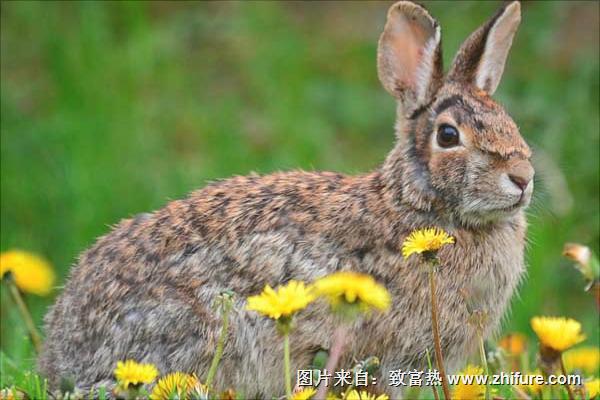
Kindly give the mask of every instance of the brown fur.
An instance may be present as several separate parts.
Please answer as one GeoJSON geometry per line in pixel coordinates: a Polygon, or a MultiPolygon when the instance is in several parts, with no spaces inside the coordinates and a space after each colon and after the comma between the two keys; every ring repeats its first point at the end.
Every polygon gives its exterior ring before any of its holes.
{"type": "MultiPolygon", "coordinates": [[[[470,294],[477,307],[488,314],[487,337],[496,329],[523,274],[523,257],[526,225],[523,210],[531,195],[531,185],[519,196],[509,179],[511,173],[530,180],[534,173],[529,164],[530,151],[507,113],[469,78],[442,80],[440,49],[430,52],[432,73],[403,75],[402,90],[393,89],[395,68],[402,68],[403,58],[386,59],[387,40],[404,40],[386,30],[380,42],[379,71],[385,87],[399,99],[396,145],[379,170],[355,177],[326,172],[294,172],[232,178],[212,184],[155,212],[123,221],[82,255],[71,273],[63,292],[46,318],[47,339],[39,367],[56,386],[62,377],[71,377],[85,390],[100,384],[112,385],[112,370],[118,360],[129,359],[155,363],[162,373],[185,370],[205,377],[220,330],[220,320],[211,307],[217,295],[226,288],[237,294],[229,336],[215,384],[219,388],[233,387],[252,398],[280,396],[283,388],[281,344],[272,322],[244,309],[245,297],[260,292],[265,284],[276,285],[295,279],[310,281],[334,271],[352,270],[370,274],[389,289],[393,299],[390,312],[355,324],[345,362],[373,355],[380,357],[384,379],[390,369],[425,368],[425,351],[432,348],[427,281],[415,257],[404,261],[400,252],[402,242],[412,230],[435,225],[455,235],[457,244],[441,249],[437,291],[442,345],[451,371],[460,365],[472,349],[474,334],[460,290],[470,294]],[[438,124],[452,122],[461,132],[461,147],[440,150],[434,143],[438,124]]],[[[301,313],[292,338],[293,368],[306,368],[317,348],[329,348],[334,323],[322,304],[317,302],[301,313]]],[[[437,24],[422,7],[402,1],[393,7],[389,15],[416,15],[417,24],[433,24],[427,29],[411,25],[410,30],[435,34],[437,24]]],[[[428,44],[429,36],[415,35],[417,42],[404,44],[410,50],[428,44]]],[[[405,60],[418,72],[425,60],[405,60]]],[[[400,395],[397,388],[387,388],[393,397],[400,395]]]]}

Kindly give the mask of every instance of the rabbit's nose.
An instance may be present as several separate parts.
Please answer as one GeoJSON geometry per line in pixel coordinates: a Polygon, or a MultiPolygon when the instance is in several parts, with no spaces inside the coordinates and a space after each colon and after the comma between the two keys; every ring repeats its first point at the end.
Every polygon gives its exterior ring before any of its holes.
{"type": "Polygon", "coordinates": [[[525,191],[529,184],[533,178],[534,174],[534,170],[529,161],[523,160],[515,164],[508,173],[508,176],[512,183],[516,185],[521,191],[525,191]]]}
{"type": "Polygon", "coordinates": [[[509,179],[518,187],[523,191],[525,190],[528,185],[530,181],[531,180],[517,175],[515,175],[509,174],[509,179]]]}

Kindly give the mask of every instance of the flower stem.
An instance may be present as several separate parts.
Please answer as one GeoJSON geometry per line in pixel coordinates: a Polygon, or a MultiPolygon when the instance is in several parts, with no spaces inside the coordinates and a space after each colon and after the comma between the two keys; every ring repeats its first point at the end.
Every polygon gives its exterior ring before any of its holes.
{"type": "MultiPolygon", "coordinates": [[[[429,350],[430,349],[426,348],[426,355],[427,359],[428,367],[430,371],[433,371],[433,368],[430,355],[429,350]]],[[[439,396],[438,391],[436,385],[431,385],[434,397],[435,400],[439,400],[439,396]]]]}
{"type": "Polygon", "coordinates": [[[127,388],[126,392],[126,396],[125,396],[127,400],[135,400],[141,397],[140,388],[141,390],[141,384],[137,385],[131,385],[127,388]]]}
{"type": "Polygon", "coordinates": [[[480,355],[482,364],[484,368],[484,371],[485,375],[489,378],[486,378],[486,384],[485,399],[488,400],[490,399],[489,370],[485,349],[483,337],[481,331],[478,331],[479,347],[480,355]]]}
{"type": "Polygon", "coordinates": [[[432,327],[435,350],[435,355],[438,369],[439,369],[443,392],[445,400],[450,400],[451,398],[446,375],[443,363],[443,357],[442,355],[440,339],[438,327],[437,310],[437,306],[435,294],[435,285],[434,270],[435,266],[433,262],[429,262],[429,277],[431,300],[431,311],[432,327]]]}
{"type": "Polygon", "coordinates": [[[290,366],[290,350],[289,337],[289,333],[285,333],[283,337],[284,341],[284,371],[285,379],[286,395],[287,399],[291,399],[292,395],[291,381],[290,366]]]}
{"type": "Polygon", "coordinates": [[[228,333],[229,321],[229,313],[233,305],[233,302],[231,297],[227,295],[223,295],[222,302],[222,311],[223,323],[221,332],[218,340],[217,347],[208,372],[205,382],[206,386],[210,388],[210,386],[216,374],[218,366],[222,357],[224,349],[225,341],[227,337],[228,333]]]}
{"type": "MultiPolygon", "coordinates": [[[[347,334],[347,326],[345,323],[341,323],[335,330],[333,335],[333,339],[328,360],[325,369],[326,372],[330,372],[334,371],[338,363],[343,351],[343,348],[345,345],[347,334]]],[[[321,383],[315,396],[315,400],[324,400],[326,396],[327,389],[327,385],[321,383]]]]}
{"type": "Polygon", "coordinates": [[[562,354],[561,354],[559,359],[560,361],[560,365],[562,373],[565,377],[565,381],[564,385],[566,389],[570,400],[574,400],[575,399],[571,388],[566,379],[567,379],[567,374],[566,369],[564,365],[562,354]]]}
{"type": "Polygon", "coordinates": [[[14,281],[12,275],[8,274],[6,281],[7,281],[12,296],[23,319],[30,336],[35,352],[39,355],[41,348],[41,337],[34,324],[33,319],[23,299],[21,294],[14,281]]]}

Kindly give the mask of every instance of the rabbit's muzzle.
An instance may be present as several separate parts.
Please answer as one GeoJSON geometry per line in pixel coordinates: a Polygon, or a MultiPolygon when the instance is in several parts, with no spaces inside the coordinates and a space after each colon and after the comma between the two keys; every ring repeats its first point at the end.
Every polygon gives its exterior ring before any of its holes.
{"type": "Polygon", "coordinates": [[[506,172],[501,175],[501,187],[507,195],[517,198],[513,206],[515,209],[527,206],[530,202],[533,190],[533,186],[534,168],[529,160],[520,158],[512,158],[508,160],[506,172]]]}
{"type": "Polygon", "coordinates": [[[507,158],[492,154],[475,153],[471,156],[467,167],[464,186],[461,191],[461,199],[457,208],[463,221],[473,224],[478,224],[508,218],[528,206],[532,198],[534,170],[528,158],[519,153],[507,158]]]}

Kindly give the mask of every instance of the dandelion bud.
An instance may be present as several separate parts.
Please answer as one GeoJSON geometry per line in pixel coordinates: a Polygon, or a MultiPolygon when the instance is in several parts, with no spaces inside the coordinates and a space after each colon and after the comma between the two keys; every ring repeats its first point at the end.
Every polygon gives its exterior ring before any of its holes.
{"type": "Polygon", "coordinates": [[[587,282],[586,290],[589,290],[600,278],[600,264],[597,259],[592,253],[589,247],[574,243],[566,243],[563,250],[563,256],[575,262],[574,267],[583,275],[587,282]]]}

